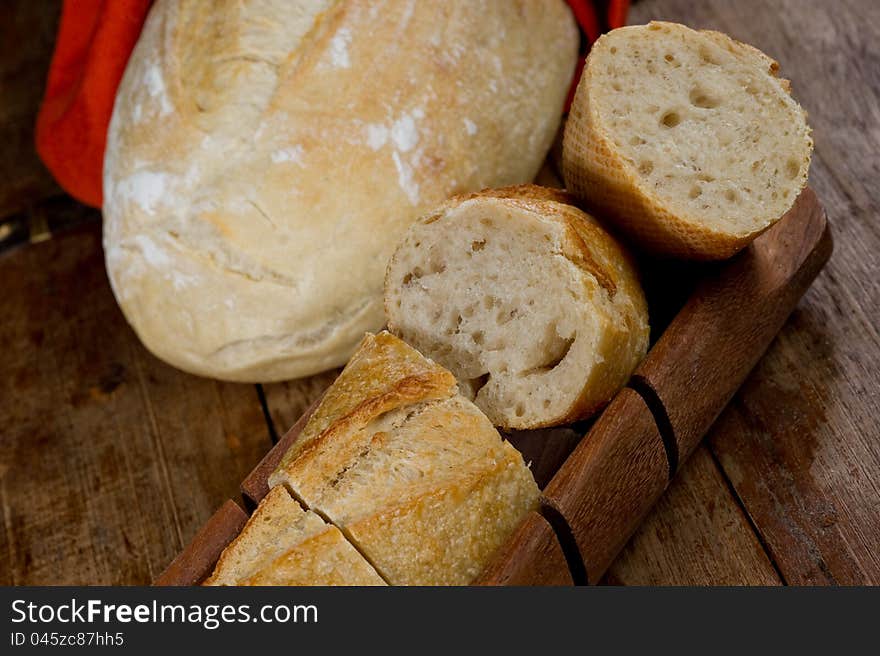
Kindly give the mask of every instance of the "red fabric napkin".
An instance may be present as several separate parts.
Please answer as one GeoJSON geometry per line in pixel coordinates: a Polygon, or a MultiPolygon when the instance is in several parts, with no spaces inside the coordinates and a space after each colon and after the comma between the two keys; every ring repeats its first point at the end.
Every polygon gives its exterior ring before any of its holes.
{"type": "MultiPolygon", "coordinates": [[[[138,38],[152,0],[64,0],[59,29],[44,96],[36,124],[36,149],[42,160],[62,188],[82,202],[97,207],[102,205],[102,169],[107,130],[113,107],[114,97],[128,58],[138,38]]],[[[603,30],[623,26],[630,0],[567,0],[584,35],[583,54],[603,30]]],[[[579,78],[583,63],[581,56],[572,90],[579,78]]]]}

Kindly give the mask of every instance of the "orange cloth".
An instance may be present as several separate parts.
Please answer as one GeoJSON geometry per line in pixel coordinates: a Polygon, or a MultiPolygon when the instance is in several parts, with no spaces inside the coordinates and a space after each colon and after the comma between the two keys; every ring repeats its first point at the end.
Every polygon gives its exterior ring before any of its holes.
{"type": "Polygon", "coordinates": [[[78,200],[100,208],[102,201],[102,168],[107,129],[111,115],[116,91],[124,71],[127,60],[140,34],[151,0],[64,0],[56,45],[49,71],[45,93],[36,124],[36,148],[40,157],[61,186],[78,200]]]}
{"type": "MultiPolygon", "coordinates": [[[[63,189],[82,202],[98,207],[102,204],[102,170],[107,128],[111,116],[115,94],[129,56],[137,40],[152,0],[64,0],[59,29],[44,96],[36,123],[36,148],[39,156],[63,189]]],[[[596,39],[602,30],[624,25],[629,0],[567,0],[585,36],[583,52],[596,39]]],[[[578,66],[575,85],[583,64],[583,56],[578,66]]]]}

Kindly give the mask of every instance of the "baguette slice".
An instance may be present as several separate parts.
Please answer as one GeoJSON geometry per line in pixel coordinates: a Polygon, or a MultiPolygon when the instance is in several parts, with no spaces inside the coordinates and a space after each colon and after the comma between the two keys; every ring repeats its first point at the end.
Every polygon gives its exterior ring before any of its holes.
{"type": "Polygon", "coordinates": [[[714,31],[697,31],[674,23],[653,22],[648,25],[621,28],[604,35],[591,48],[564,133],[563,166],[567,188],[617,224],[644,248],[661,254],[705,260],[726,258],[737,252],[786,213],[806,183],[813,144],[804,111],[791,96],[789,82],[776,76],[778,64],[759,50],[714,31]]]}
{"type": "Polygon", "coordinates": [[[210,586],[237,585],[386,585],[374,569],[347,541],[337,528],[326,523],[315,513],[304,511],[282,486],[271,490],[260,504],[238,537],[224,550],[212,575],[204,584],[210,586]]]}
{"type": "Polygon", "coordinates": [[[591,217],[569,204],[567,194],[529,184],[455,198],[413,225],[389,262],[385,284],[385,306],[390,330],[452,371],[461,382],[462,391],[498,426],[521,429],[559,425],[589,416],[608,401],[625,382],[647,350],[649,331],[646,302],[629,255],[591,217]]]}
{"type": "Polygon", "coordinates": [[[270,478],[271,485],[284,484],[302,503],[340,528],[385,580],[394,585],[458,585],[470,583],[527,513],[538,506],[539,491],[520,454],[500,436],[485,416],[468,400],[457,394],[452,376],[386,332],[367,336],[350,364],[327,393],[320,407],[337,409],[309,422],[325,428],[306,425],[307,443],[296,448],[294,457],[286,458],[270,478]],[[430,372],[416,383],[410,370],[417,361],[430,372]],[[365,381],[361,390],[349,385],[350,380],[365,381]],[[437,389],[446,389],[445,398],[437,394],[437,389]],[[358,400],[354,411],[344,411],[358,400]]]}

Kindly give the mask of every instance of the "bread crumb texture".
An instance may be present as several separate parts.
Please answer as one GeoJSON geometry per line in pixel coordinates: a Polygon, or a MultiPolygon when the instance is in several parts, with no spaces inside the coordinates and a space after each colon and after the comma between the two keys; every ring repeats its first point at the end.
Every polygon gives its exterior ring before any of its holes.
{"type": "Polygon", "coordinates": [[[554,137],[576,58],[577,30],[563,0],[464,2],[269,0],[212,2],[156,0],[120,84],[109,129],[104,170],[104,245],[109,279],[124,314],[148,350],[185,371],[229,380],[263,382],[306,376],[345,363],[366,331],[382,326],[382,280],[387,259],[404,231],[422,212],[458,192],[533,179],[554,137]]]}
{"type": "Polygon", "coordinates": [[[631,257],[593,218],[571,205],[563,192],[530,185],[474,193],[451,201],[414,224],[391,259],[386,275],[385,302],[390,330],[456,374],[462,391],[499,427],[532,428],[562,424],[589,416],[612,398],[647,351],[649,329],[646,303],[631,257]]]}
{"type": "Polygon", "coordinates": [[[738,251],[785,214],[807,182],[813,142],[804,111],[792,97],[788,81],[777,76],[777,63],[757,49],[715,31],[696,31],[678,24],[653,22],[648,25],[624,27],[604,35],[593,45],[577,90],[564,136],[563,165],[567,188],[617,224],[644,248],[663,254],[699,259],[723,259],[738,251]]]}

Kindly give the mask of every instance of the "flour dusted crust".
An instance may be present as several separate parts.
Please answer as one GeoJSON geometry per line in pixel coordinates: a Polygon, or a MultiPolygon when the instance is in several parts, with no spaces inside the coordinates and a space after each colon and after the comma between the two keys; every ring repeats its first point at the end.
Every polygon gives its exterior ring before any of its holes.
{"type": "Polygon", "coordinates": [[[387,332],[367,336],[338,381],[332,385],[296,443],[270,478],[270,486],[286,486],[303,504],[338,527],[389,584],[397,585],[459,585],[471,582],[527,513],[538,506],[539,490],[520,454],[498,434],[490,422],[472,403],[460,395],[450,374],[387,332]]]}
{"type": "Polygon", "coordinates": [[[308,375],[344,363],[365,332],[382,326],[382,279],[388,256],[408,225],[425,210],[458,192],[533,179],[551,143],[574,65],[578,33],[563,0],[413,1],[252,0],[216,2],[158,0],[153,6],[120,85],[109,131],[104,172],[105,252],[110,282],[124,314],[146,346],[162,359],[193,373],[239,381],[270,381],[308,375]]]}
{"type": "Polygon", "coordinates": [[[602,36],[592,47],[566,123],[563,150],[563,169],[568,188],[646,249],[665,255],[697,259],[721,259],[733,255],[785,214],[807,182],[812,144],[805,112],[791,96],[789,81],[777,77],[778,63],[756,49],[715,31],[697,31],[673,23],[653,22],[648,25],[624,27],[602,36]]]}

